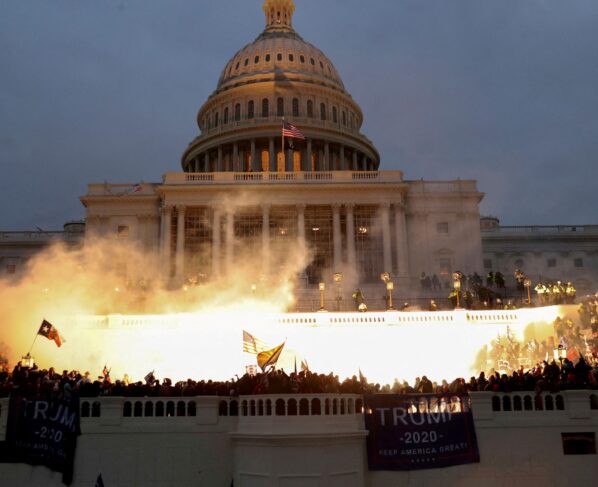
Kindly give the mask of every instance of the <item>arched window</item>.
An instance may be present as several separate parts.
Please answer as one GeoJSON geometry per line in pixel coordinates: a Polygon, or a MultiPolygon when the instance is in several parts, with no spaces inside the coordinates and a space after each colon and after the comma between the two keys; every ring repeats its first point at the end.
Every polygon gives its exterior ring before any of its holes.
{"type": "Polygon", "coordinates": [[[262,117],[268,117],[269,115],[269,100],[267,99],[263,99],[262,102],[262,117]]]}
{"type": "Polygon", "coordinates": [[[259,56],[255,56],[254,61],[255,64],[258,64],[259,62],[260,57],[259,56]]]}
{"type": "Polygon", "coordinates": [[[281,97],[280,96],[277,100],[277,115],[280,116],[284,116],[284,99],[281,97]]]}
{"type": "Polygon", "coordinates": [[[218,127],[219,123],[219,114],[217,111],[214,115],[214,126],[217,127],[218,127]]]}
{"type": "Polygon", "coordinates": [[[323,103],[321,103],[320,108],[320,116],[321,120],[326,120],[326,105],[323,103]]]}
{"type": "Polygon", "coordinates": [[[249,62],[249,60],[247,57],[244,62],[244,66],[248,66],[249,62]]]}
{"type": "Polygon", "coordinates": [[[282,57],[282,53],[278,53],[277,55],[277,59],[278,61],[282,61],[283,55],[282,57]]]}
{"type": "Polygon", "coordinates": [[[294,56],[293,54],[289,54],[288,58],[290,62],[294,62],[294,56]]]}
{"type": "Polygon", "coordinates": [[[294,117],[298,117],[299,115],[299,100],[296,98],[294,98],[292,102],[292,112],[294,117]]]}
{"type": "Polygon", "coordinates": [[[248,102],[247,118],[249,119],[253,119],[254,117],[254,102],[253,100],[248,102]]]}
{"type": "Polygon", "coordinates": [[[241,107],[241,105],[240,104],[236,104],[235,107],[235,112],[234,117],[235,121],[240,121],[241,107]]]}
{"type": "Polygon", "coordinates": [[[312,58],[310,58],[310,62],[312,66],[315,66],[315,60],[312,58]]]}
{"type": "Polygon", "coordinates": [[[239,61],[238,63],[237,61],[235,68],[237,70],[239,69],[240,65],[239,61]]]}
{"type": "Polygon", "coordinates": [[[314,116],[313,102],[312,100],[308,100],[307,103],[307,116],[311,118],[315,117],[314,116]]]}
{"type": "Polygon", "coordinates": [[[346,111],[343,110],[342,115],[342,122],[345,127],[347,123],[346,115],[346,111]]]}
{"type": "Polygon", "coordinates": [[[334,106],[332,110],[333,118],[333,122],[336,123],[338,122],[338,117],[337,108],[335,107],[334,106]]]}
{"type": "Polygon", "coordinates": [[[301,63],[305,63],[305,57],[302,55],[300,55],[300,61],[301,63]]]}
{"type": "Polygon", "coordinates": [[[266,54],[265,59],[266,62],[270,62],[271,58],[271,55],[270,54],[266,54]]]}
{"type": "Polygon", "coordinates": [[[224,110],[223,122],[224,124],[228,124],[229,118],[229,109],[227,106],[224,110]]]}

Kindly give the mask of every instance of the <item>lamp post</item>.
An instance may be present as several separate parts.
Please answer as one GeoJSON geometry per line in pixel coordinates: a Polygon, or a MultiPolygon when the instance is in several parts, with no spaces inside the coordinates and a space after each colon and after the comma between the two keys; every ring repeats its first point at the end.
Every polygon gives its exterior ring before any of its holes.
{"type": "Polygon", "coordinates": [[[531,305],[531,289],[532,283],[531,279],[527,278],[525,278],[524,283],[524,287],[526,288],[527,292],[527,303],[530,307],[531,305]]]}
{"type": "Polygon", "coordinates": [[[324,298],[325,284],[324,282],[320,282],[319,284],[320,298],[320,307],[319,311],[326,311],[324,307],[324,298]]]}
{"type": "Polygon", "coordinates": [[[336,273],[333,275],[333,279],[336,285],[336,298],[335,298],[337,302],[337,311],[340,311],[341,308],[342,292],[341,284],[343,277],[342,273],[336,273]]]}
{"type": "Polygon", "coordinates": [[[388,292],[388,304],[387,311],[389,311],[394,310],[392,300],[392,292],[394,288],[394,284],[391,280],[386,283],[386,287],[388,292]]]}
{"type": "Polygon", "coordinates": [[[461,284],[461,280],[462,274],[459,272],[454,272],[452,276],[453,278],[453,284],[456,295],[456,308],[454,309],[460,309],[460,298],[461,284]]]}

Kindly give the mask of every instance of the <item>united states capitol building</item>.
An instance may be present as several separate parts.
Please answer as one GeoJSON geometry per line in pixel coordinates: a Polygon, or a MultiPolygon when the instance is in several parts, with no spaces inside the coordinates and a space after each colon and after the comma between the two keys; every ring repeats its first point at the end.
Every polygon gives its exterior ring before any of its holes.
{"type": "MultiPolygon", "coordinates": [[[[159,183],[91,183],[82,199],[86,221],[67,223],[63,232],[0,232],[0,277],[19,279],[28,259],[56,241],[77,249],[98,238],[133,242],[159,257],[164,280],[176,288],[195,275],[209,281],[230,274],[251,258],[258,275],[274,275],[298,252],[309,256],[296,278],[297,303],[317,301],[319,283],[333,283],[333,274],[342,274],[347,303],[352,290],[359,287],[367,295],[380,295],[380,274],[387,272],[403,296],[416,295],[421,272],[452,282],[451,274],[458,269],[466,274],[500,271],[510,279],[515,268],[523,269],[534,281],[574,281],[580,294],[598,289],[598,225],[503,227],[496,217],[481,217],[479,206],[484,195],[474,180],[408,180],[400,170],[386,170],[372,141],[361,132],[364,114],[346,89],[333,63],[316,47],[303,40],[293,27],[293,0],[266,0],[263,7],[266,18],[265,31],[225,63],[216,88],[197,113],[199,135],[183,150],[179,171],[167,172],[159,183]],[[298,128],[306,140],[281,138],[283,118],[298,128]]],[[[80,399],[81,431],[75,459],[74,487],[92,486],[101,471],[107,486],[154,486],[347,487],[405,485],[591,485],[596,479],[595,435],[598,431],[598,396],[592,390],[571,390],[559,392],[471,393],[469,397],[480,453],[480,462],[439,469],[404,471],[368,470],[363,396],[351,394],[287,394],[228,397],[105,397],[80,399]]],[[[0,486],[61,486],[60,474],[26,464],[0,464],[0,486]]],[[[469,324],[505,325],[523,319],[526,310],[459,312],[469,324]]],[[[451,312],[412,314],[422,327],[435,320],[451,327],[451,312]]],[[[9,399],[0,399],[0,442],[7,436],[9,399]]],[[[411,313],[362,313],[380,323],[411,313]]],[[[337,314],[313,313],[313,318],[334,325],[337,314]]]]}
{"type": "Polygon", "coordinates": [[[310,258],[297,276],[297,299],[314,295],[320,282],[330,282],[334,273],[342,273],[347,293],[356,287],[372,294],[382,272],[388,272],[399,289],[408,294],[422,272],[447,282],[454,270],[482,275],[493,269],[511,277],[515,268],[523,269],[533,280],[574,280],[580,292],[593,292],[598,285],[598,226],[502,227],[497,218],[480,219],[479,205],[483,196],[474,180],[407,180],[400,170],[385,170],[374,143],[360,131],[365,115],[346,89],[334,64],[320,50],[302,39],[292,26],[294,4],[288,1],[268,1],[264,6],[267,28],[252,42],[240,50],[225,64],[215,89],[197,113],[199,135],[183,150],[179,171],[167,172],[159,183],[126,184],[92,183],[81,200],[86,209],[85,224],[68,224],[63,232],[0,232],[0,275],[18,275],[29,257],[53,241],[61,240],[76,246],[97,237],[127,239],[160,256],[165,279],[176,285],[197,274],[208,280],[224,275],[249,254],[263,276],[277,272],[287,256],[297,249],[306,249],[310,258]],[[282,119],[297,126],[306,139],[281,139],[282,119]]]}

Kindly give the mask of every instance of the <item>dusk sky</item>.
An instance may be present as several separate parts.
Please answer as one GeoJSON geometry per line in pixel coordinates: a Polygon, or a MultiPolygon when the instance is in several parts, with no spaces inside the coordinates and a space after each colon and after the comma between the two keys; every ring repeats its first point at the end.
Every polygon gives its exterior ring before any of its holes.
{"type": "MultiPolygon", "coordinates": [[[[365,114],[363,130],[381,153],[382,169],[401,169],[406,179],[477,179],[480,191],[486,193],[480,212],[498,216],[504,225],[598,224],[598,0],[297,0],[293,26],[304,39],[320,48],[333,61],[347,88],[365,114]]],[[[265,26],[260,0],[0,0],[0,230],[60,229],[65,221],[84,218],[84,209],[79,200],[89,182],[136,183],[141,181],[159,182],[164,172],[180,171],[180,155],[198,131],[195,120],[198,109],[215,88],[221,70],[236,51],[255,39],[265,26]]]]}

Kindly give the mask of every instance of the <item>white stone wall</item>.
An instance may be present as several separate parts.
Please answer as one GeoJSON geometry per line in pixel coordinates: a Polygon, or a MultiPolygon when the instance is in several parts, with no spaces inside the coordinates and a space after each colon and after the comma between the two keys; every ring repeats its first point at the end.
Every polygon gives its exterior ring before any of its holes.
{"type": "MultiPolygon", "coordinates": [[[[197,403],[197,416],[188,417],[122,417],[124,398],[102,398],[100,418],[84,418],[76,456],[74,487],[92,486],[98,473],[102,472],[105,484],[110,487],[149,486],[230,486],[233,478],[235,486],[269,487],[278,486],[366,486],[370,487],[438,485],[533,486],[592,485],[598,473],[596,455],[564,456],[562,447],[561,432],[598,432],[598,410],[589,408],[591,391],[565,391],[560,394],[565,408],[546,410],[547,401],[557,404],[557,394],[543,393],[543,410],[503,411],[503,397],[508,396],[513,404],[517,395],[523,404],[526,395],[535,398],[532,392],[515,394],[471,393],[472,405],[481,459],[480,463],[447,468],[404,472],[370,472],[367,467],[363,416],[359,413],[360,397],[351,395],[269,396],[239,397],[239,416],[222,416],[218,414],[220,398],[208,397],[191,398],[197,403]],[[320,401],[322,415],[313,409],[294,412],[290,402],[303,399],[320,401]],[[495,395],[502,406],[493,411],[492,400],[495,395]],[[271,401],[272,415],[266,415],[265,403],[271,401]],[[276,413],[276,401],[285,406],[276,413]],[[323,406],[329,400],[328,414],[323,406]]],[[[42,467],[23,465],[0,464],[0,479],[9,487],[61,486],[60,476],[42,467]]],[[[0,439],[4,438],[8,400],[3,399],[0,420],[0,439]]],[[[137,398],[144,403],[170,399],[166,398],[137,398]]]]}

